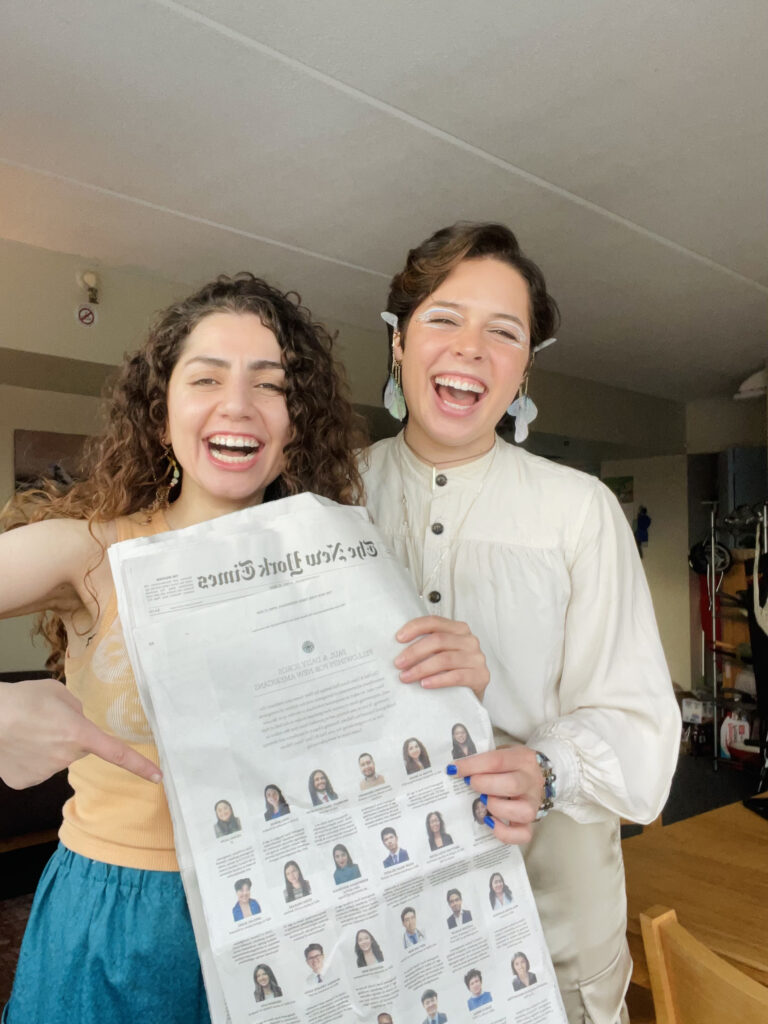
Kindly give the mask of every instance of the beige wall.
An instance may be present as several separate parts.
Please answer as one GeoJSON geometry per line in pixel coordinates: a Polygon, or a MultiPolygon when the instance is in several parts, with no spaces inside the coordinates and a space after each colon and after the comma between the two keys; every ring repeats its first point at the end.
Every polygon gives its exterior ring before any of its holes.
{"type": "MultiPolygon", "coordinates": [[[[99,404],[98,399],[17,388],[0,385],[0,504],[4,504],[13,492],[13,433],[15,429],[35,429],[58,432],[91,434],[97,429],[99,404]]],[[[29,635],[33,616],[0,621],[0,671],[19,671],[43,667],[46,655],[44,647],[38,644],[32,645],[29,635]]]]}
{"type": "Polygon", "coordinates": [[[189,285],[171,282],[135,269],[100,266],[97,260],[59,253],[0,239],[0,346],[108,364],[119,364],[125,351],[135,349],[141,341],[148,321],[153,314],[189,292],[189,285]],[[91,268],[98,273],[102,284],[96,324],[86,329],[78,323],[75,315],[78,305],[86,300],[86,293],[77,285],[77,273],[91,268]]]}
{"type": "Polygon", "coordinates": [[[554,372],[534,369],[531,376],[530,392],[540,410],[533,429],[543,432],[588,440],[608,442],[636,450],[638,455],[682,454],[685,449],[685,408],[683,403],[649,396],[588,381],[579,380],[554,372]]]}
{"type": "Polygon", "coordinates": [[[715,397],[687,403],[685,410],[687,450],[689,454],[700,454],[720,452],[731,446],[761,446],[766,444],[766,401],[758,398],[737,401],[730,397],[715,397]]]}
{"type": "Polygon", "coordinates": [[[645,505],[652,520],[649,535],[649,543],[645,546],[643,563],[652,597],[662,642],[673,681],[685,689],[689,689],[691,676],[688,548],[687,480],[686,456],[682,455],[603,462],[601,470],[603,477],[634,476],[634,506],[645,505]]]}

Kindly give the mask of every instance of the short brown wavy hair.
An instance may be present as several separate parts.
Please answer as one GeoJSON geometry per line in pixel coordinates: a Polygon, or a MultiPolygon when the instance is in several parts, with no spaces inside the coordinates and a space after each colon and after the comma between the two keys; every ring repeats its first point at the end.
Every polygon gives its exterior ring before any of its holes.
{"type": "MultiPolygon", "coordinates": [[[[505,263],[518,271],[527,283],[530,297],[531,337],[531,351],[542,341],[552,336],[559,324],[559,312],[556,302],[548,292],[543,274],[539,267],[523,253],[513,232],[503,224],[486,222],[459,222],[439,230],[408,253],[405,268],[392,278],[386,309],[397,316],[403,343],[412,313],[447,277],[464,260],[490,257],[505,263]]],[[[393,328],[388,325],[391,354],[393,328]]]]}
{"type": "MultiPolygon", "coordinates": [[[[0,525],[5,529],[46,518],[64,517],[103,522],[154,507],[167,498],[170,470],[163,438],[166,428],[168,382],[190,332],[207,316],[216,312],[254,314],[274,333],[281,348],[291,435],[285,448],[282,473],[265,491],[265,501],[309,490],[344,504],[360,504],[363,489],[353,453],[365,443],[364,429],[351,404],[342,372],[332,356],[333,338],[322,324],[315,323],[295,292],[282,292],[249,273],[240,273],[231,278],[223,275],[159,314],[151,326],[143,347],[124,361],[109,392],[106,428],[87,443],[78,476],[80,480],[65,492],[52,481],[45,481],[36,489],[16,495],[0,514],[0,525]]],[[[53,615],[40,628],[53,647],[63,649],[63,624],[53,615]]]]}

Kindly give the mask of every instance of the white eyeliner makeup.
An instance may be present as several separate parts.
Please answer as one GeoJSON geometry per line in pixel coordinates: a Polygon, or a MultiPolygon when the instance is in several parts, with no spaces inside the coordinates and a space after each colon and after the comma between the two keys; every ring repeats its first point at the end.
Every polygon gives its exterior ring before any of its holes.
{"type": "MultiPolygon", "coordinates": [[[[521,348],[525,348],[528,342],[527,334],[521,326],[515,322],[504,320],[495,320],[486,325],[486,329],[496,332],[503,331],[511,336],[507,338],[502,338],[497,334],[504,343],[521,348]]],[[[461,326],[465,321],[463,314],[452,308],[439,306],[434,306],[415,316],[416,320],[427,325],[443,326],[439,323],[435,323],[435,317],[447,317],[453,326],[461,326]]]]}
{"type": "Polygon", "coordinates": [[[455,310],[445,307],[435,306],[428,309],[415,318],[421,322],[429,322],[430,318],[436,315],[440,315],[453,318],[457,321],[463,321],[464,317],[455,310]]]}
{"type": "Polygon", "coordinates": [[[489,330],[501,330],[513,336],[507,343],[520,347],[525,347],[528,342],[528,337],[524,330],[517,324],[509,321],[494,321],[487,325],[489,330]]]}

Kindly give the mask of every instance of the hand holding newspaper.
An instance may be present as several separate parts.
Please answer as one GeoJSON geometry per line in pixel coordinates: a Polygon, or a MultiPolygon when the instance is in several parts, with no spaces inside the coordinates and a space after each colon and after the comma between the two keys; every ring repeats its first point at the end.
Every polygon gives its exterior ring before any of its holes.
{"type": "Polygon", "coordinates": [[[400,683],[393,661],[400,648],[393,637],[405,622],[424,613],[410,581],[362,510],[305,494],[209,521],[188,529],[114,545],[109,552],[127,648],[161,757],[179,857],[214,1023],[319,1024],[482,1021],[486,1024],[563,1024],[565,1017],[519,849],[500,844],[484,822],[485,806],[463,781],[445,775],[455,738],[463,731],[479,752],[493,746],[489,718],[470,690],[427,691],[400,683]]]}

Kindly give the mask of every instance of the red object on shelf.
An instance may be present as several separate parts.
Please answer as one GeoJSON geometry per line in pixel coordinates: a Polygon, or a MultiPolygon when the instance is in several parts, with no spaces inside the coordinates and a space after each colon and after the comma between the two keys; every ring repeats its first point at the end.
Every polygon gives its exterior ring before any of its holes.
{"type": "Polygon", "coordinates": [[[728,743],[727,749],[732,759],[740,762],[758,765],[760,761],[760,755],[759,748],[752,746],[748,746],[738,740],[732,743],[728,743]]]}

